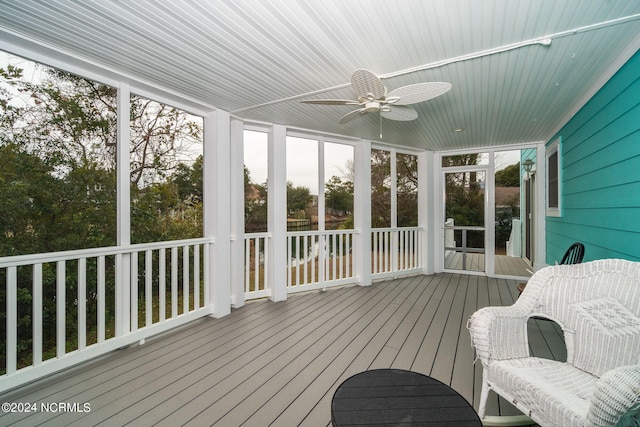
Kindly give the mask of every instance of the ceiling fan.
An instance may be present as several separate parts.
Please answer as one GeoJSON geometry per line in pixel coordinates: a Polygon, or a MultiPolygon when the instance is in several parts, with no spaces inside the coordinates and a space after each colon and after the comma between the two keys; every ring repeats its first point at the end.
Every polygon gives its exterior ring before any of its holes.
{"type": "Polygon", "coordinates": [[[344,124],[367,113],[374,112],[379,112],[380,116],[390,120],[403,121],[411,121],[418,117],[417,111],[408,105],[425,101],[441,95],[450,90],[452,86],[449,82],[425,82],[401,87],[388,92],[380,79],[373,73],[365,69],[358,69],[352,74],[351,85],[357,96],[357,100],[327,99],[316,99],[302,100],[301,102],[309,104],[336,105],[356,105],[360,107],[348,113],[341,118],[339,123],[344,124]]]}

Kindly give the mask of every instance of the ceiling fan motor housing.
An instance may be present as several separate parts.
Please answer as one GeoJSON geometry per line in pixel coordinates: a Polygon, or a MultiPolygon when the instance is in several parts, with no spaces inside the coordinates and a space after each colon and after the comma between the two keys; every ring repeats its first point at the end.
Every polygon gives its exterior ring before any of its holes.
{"type": "Polygon", "coordinates": [[[364,106],[364,112],[372,112],[379,111],[381,107],[381,103],[377,101],[369,101],[371,102],[367,102],[364,106]]]}

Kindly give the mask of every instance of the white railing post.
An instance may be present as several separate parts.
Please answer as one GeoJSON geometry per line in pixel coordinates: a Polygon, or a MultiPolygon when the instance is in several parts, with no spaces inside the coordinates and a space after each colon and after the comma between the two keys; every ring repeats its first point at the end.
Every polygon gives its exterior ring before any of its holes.
{"type": "Polygon", "coordinates": [[[371,221],[371,141],[367,140],[362,140],[355,146],[354,154],[354,227],[357,232],[354,239],[354,275],[360,278],[360,286],[366,286],[371,285],[372,281],[371,276],[371,256],[372,252],[371,221]]]}
{"type": "Polygon", "coordinates": [[[56,266],[56,346],[57,349],[56,354],[59,359],[64,356],[66,351],[66,265],[65,261],[57,261],[56,266]]]}
{"type": "Polygon", "coordinates": [[[134,250],[130,255],[131,264],[130,271],[130,320],[131,318],[130,325],[131,323],[130,330],[135,332],[138,328],[138,253],[134,250]]]}
{"type": "Polygon", "coordinates": [[[17,320],[18,316],[17,307],[17,269],[15,266],[6,268],[6,310],[6,365],[5,369],[7,374],[12,374],[16,372],[17,366],[17,320]]]}
{"type": "Polygon", "coordinates": [[[33,265],[33,299],[32,304],[33,310],[33,323],[32,327],[33,341],[32,345],[33,351],[33,365],[38,367],[42,362],[43,330],[43,303],[42,280],[43,275],[42,270],[42,263],[37,263],[33,265]]]}
{"type": "Polygon", "coordinates": [[[78,273],[77,296],[77,317],[78,339],[78,349],[83,351],[86,347],[87,327],[86,318],[86,258],[80,258],[78,261],[78,273]]]}
{"type": "Polygon", "coordinates": [[[279,125],[273,125],[270,130],[268,140],[268,229],[272,237],[268,241],[268,251],[271,263],[268,269],[269,273],[268,282],[271,289],[270,300],[275,301],[282,301],[287,299],[287,282],[286,271],[288,251],[287,244],[286,164],[286,127],[279,125]]]}
{"type": "Polygon", "coordinates": [[[209,286],[213,317],[221,317],[230,313],[231,307],[231,230],[231,212],[229,208],[232,202],[231,192],[230,145],[230,113],[220,110],[215,110],[204,118],[204,216],[205,237],[215,237],[215,244],[210,254],[209,264],[211,273],[209,286]]]}
{"type": "Polygon", "coordinates": [[[152,279],[153,267],[152,263],[153,257],[153,251],[147,250],[145,253],[145,326],[150,326],[152,323],[152,279]]]}
{"type": "Polygon", "coordinates": [[[106,338],[106,285],[106,280],[105,273],[106,275],[105,255],[100,255],[97,260],[97,343],[99,344],[104,342],[106,338]]]}

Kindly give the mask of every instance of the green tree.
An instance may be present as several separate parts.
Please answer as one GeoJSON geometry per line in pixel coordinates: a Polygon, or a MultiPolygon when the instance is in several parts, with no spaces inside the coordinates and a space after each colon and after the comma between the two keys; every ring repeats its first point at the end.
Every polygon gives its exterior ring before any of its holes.
{"type": "Polygon", "coordinates": [[[397,173],[397,226],[403,227],[418,226],[418,173],[417,156],[407,154],[397,153],[396,157],[397,173]]]}
{"type": "Polygon", "coordinates": [[[352,182],[344,181],[340,178],[336,176],[332,176],[326,184],[325,187],[325,204],[327,209],[333,213],[348,214],[353,211],[353,186],[352,182]]]}
{"type": "Polygon", "coordinates": [[[503,169],[496,171],[495,176],[495,186],[516,187],[520,187],[520,162],[517,163],[508,166],[503,169]]]}
{"type": "Polygon", "coordinates": [[[245,220],[245,232],[263,232],[267,231],[267,187],[266,183],[262,185],[252,182],[249,169],[244,165],[244,198],[245,220]]]}
{"type": "Polygon", "coordinates": [[[177,194],[180,199],[191,203],[203,201],[203,156],[199,155],[191,166],[185,163],[179,163],[176,167],[171,179],[176,186],[177,194]]]}
{"type": "Polygon", "coordinates": [[[391,183],[390,152],[384,150],[372,149],[371,154],[371,223],[372,228],[391,227],[391,190],[390,185],[391,183]]]}
{"type": "Polygon", "coordinates": [[[301,186],[294,187],[292,182],[288,181],[287,184],[287,209],[290,215],[295,215],[301,211],[304,211],[312,201],[309,188],[301,186]]]}

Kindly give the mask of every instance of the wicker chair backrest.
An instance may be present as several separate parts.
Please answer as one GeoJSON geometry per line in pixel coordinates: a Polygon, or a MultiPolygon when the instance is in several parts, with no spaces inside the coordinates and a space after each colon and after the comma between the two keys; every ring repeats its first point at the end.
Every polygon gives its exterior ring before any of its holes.
{"type": "Polygon", "coordinates": [[[640,364],[640,263],[612,259],[595,261],[574,265],[560,265],[544,269],[535,274],[527,285],[527,291],[518,299],[517,304],[529,305],[533,316],[537,313],[548,316],[556,320],[563,326],[567,345],[567,362],[584,371],[590,372],[598,377],[609,370],[619,366],[640,364]]]}

